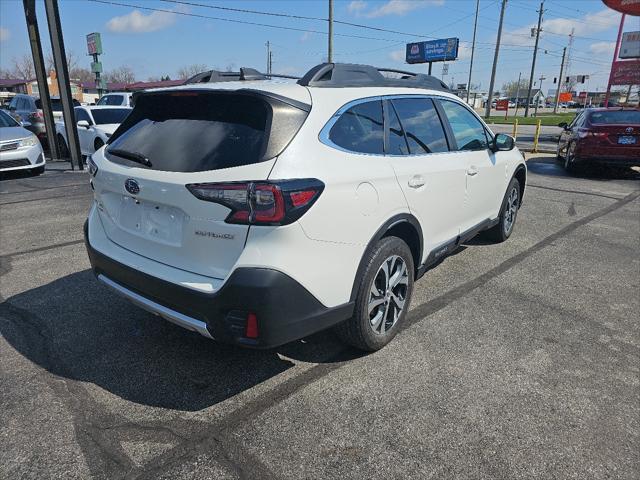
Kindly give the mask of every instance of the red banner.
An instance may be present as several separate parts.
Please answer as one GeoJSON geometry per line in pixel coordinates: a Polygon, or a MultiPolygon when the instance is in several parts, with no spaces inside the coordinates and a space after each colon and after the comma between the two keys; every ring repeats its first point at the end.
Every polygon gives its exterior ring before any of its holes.
{"type": "Polygon", "coordinates": [[[640,59],[638,60],[617,61],[612,63],[611,78],[611,85],[635,85],[640,84],[640,59]]]}

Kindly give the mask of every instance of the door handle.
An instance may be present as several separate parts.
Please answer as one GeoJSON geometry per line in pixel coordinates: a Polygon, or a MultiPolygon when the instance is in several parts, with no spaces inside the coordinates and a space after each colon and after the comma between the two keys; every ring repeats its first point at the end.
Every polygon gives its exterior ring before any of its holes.
{"type": "Polygon", "coordinates": [[[479,172],[477,167],[475,166],[471,166],[466,170],[467,175],[472,176],[474,176],[478,174],[479,172]]]}
{"type": "Polygon", "coordinates": [[[423,177],[420,175],[416,175],[411,178],[410,178],[408,182],[408,186],[411,188],[419,188],[425,185],[425,181],[423,177]]]}

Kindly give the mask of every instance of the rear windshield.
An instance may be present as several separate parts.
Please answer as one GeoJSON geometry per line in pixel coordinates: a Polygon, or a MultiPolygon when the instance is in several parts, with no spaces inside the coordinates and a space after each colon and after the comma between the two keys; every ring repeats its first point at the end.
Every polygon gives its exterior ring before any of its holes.
{"type": "Polygon", "coordinates": [[[96,124],[121,124],[131,111],[131,109],[126,108],[118,109],[115,108],[111,109],[91,109],[92,115],[96,124]]]}
{"type": "Polygon", "coordinates": [[[640,124],[640,110],[613,110],[611,111],[596,111],[591,113],[589,119],[591,124],[640,124]]]}
{"type": "Polygon", "coordinates": [[[143,166],[157,170],[179,172],[193,172],[222,169],[257,163],[278,155],[293,138],[306,118],[307,112],[282,101],[260,95],[231,92],[207,92],[182,91],[145,94],[139,97],[132,112],[111,138],[106,157],[111,161],[132,166],[143,166]]]}
{"type": "Polygon", "coordinates": [[[120,95],[105,95],[107,96],[103,96],[98,102],[97,105],[106,105],[119,106],[124,104],[124,96],[120,95]]]}
{"type": "MultiPolygon", "coordinates": [[[[60,99],[51,99],[51,105],[52,111],[54,111],[58,112],[62,111],[62,103],[60,99]]],[[[37,109],[42,109],[42,103],[40,99],[36,99],[35,104],[37,109]]],[[[79,102],[75,99],[72,99],[72,101],[73,107],[80,106],[81,106],[79,102]]]]}

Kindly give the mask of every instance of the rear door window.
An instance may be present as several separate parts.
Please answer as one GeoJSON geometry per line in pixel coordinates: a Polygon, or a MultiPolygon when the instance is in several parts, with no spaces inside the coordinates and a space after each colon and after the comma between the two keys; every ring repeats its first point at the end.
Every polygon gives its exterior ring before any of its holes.
{"type": "Polygon", "coordinates": [[[103,105],[120,106],[124,104],[124,97],[121,95],[107,95],[105,96],[104,96],[99,100],[98,105],[103,105]]]}
{"type": "Polygon", "coordinates": [[[444,130],[441,123],[440,119],[431,99],[423,98],[407,98],[405,99],[394,99],[392,102],[398,114],[400,121],[405,132],[411,154],[424,154],[448,151],[448,146],[444,130]]]}
{"type": "Polygon", "coordinates": [[[346,150],[357,153],[374,154],[384,154],[384,126],[382,104],[381,100],[377,100],[358,104],[350,108],[340,116],[331,128],[329,135],[329,140],[338,146],[346,150]]]}
{"type": "Polygon", "coordinates": [[[470,112],[467,108],[453,101],[445,100],[440,100],[443,109],[448,120],[457,144],[457,150],[484,150],[488,148],[488,141],[485,128],[475,115],[470,112]]]}
{"type": "Polygon", "coordinates": [[[256,94],[243,94],[232,92],[210,92],[181,91],[144,94],[139,97],[135,107],[111,138],[106,152],[109,161],[139,167],[143,165],[155,170],[179,172],[196,172],[236,167],[261,162],[279,155],[295,135],[308,115],[307,111],[280,100],[256,94]]]}

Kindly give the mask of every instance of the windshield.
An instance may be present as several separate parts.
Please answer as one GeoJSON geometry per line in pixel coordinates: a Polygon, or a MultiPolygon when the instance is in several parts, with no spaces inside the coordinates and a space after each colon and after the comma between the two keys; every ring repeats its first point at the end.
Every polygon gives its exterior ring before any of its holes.
{"type": "Polygon", "coordinates": [[[120,95],[105,95],[98,101],[97,105],[102,105],[119,106],[124,104],[124,96],[120,95]]]}
{"type": "Polygon", "coordinates": [[[122,123],[127,116],[131,113],[132,109],[126,108],[112,109],[91,109],[91,113],[93,117],[96,124],[118,124],[122,123]]]}
{"type": "Polygon", "coordinates": [[[596,111],[591,113],[590,118],[590,123],[595,124],[640,124],[640,110],[614,110],[610,111],[596,111]]]}
{"type": "MultiPolygon", "coordinates": [[[[63,111],[62,110],[62,103],[60,99],[59,98],[57,99],[53,98],[52,100],[51,98],[51,107],[52,111],[59,112],[63,111]]],[[[36,99],[35,104],[37,109],[42,109],[42,103],[40,99],[36,99]]],[[[80,104],[76,99],[72,99],[72,103],[73,107],[80,106],[80,104]]]]}
{"type": "Polygon", "coordinates": [[[141,162],[133,163],[131,157],[144,158],[149,167],[155,170],[178,172],[194,172],[236,167],[260,162],[277,156],[295,135],[307,116],[307,112],[275,99],[246,94],[182,91],[178,92],[141,95],[131,114],[114,134],[106,151],[109,161],[139,167],[141,162]]]}
{"type": "Polygon", "coordinates": [[[17,122],[9,115],[3,111],[0,110],[0,127],[14,127],[19,126],[18,122],[17,122]]]}

